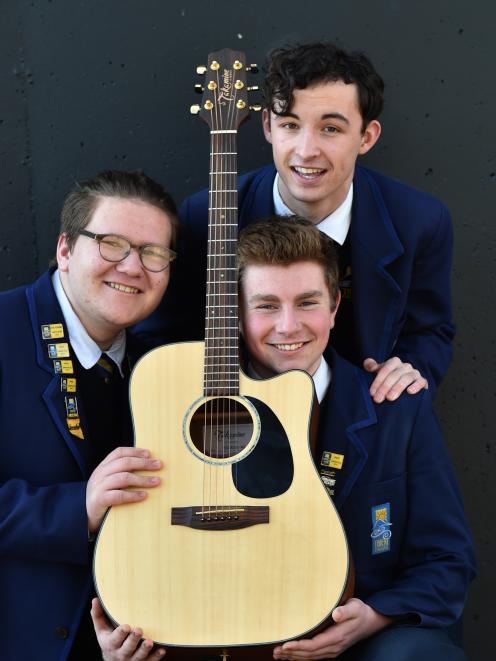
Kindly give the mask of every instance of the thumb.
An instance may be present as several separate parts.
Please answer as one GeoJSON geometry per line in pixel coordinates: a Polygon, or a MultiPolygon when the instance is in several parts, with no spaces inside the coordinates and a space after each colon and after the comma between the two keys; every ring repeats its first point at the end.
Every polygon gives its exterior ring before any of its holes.
{"type": "Polygon", "coordinates": [[[366,358],[363,362],[363,367],[366,371],[371,372],[377,371],[379,369],[380,365],[375,359],[371,358],[366,358]]]}

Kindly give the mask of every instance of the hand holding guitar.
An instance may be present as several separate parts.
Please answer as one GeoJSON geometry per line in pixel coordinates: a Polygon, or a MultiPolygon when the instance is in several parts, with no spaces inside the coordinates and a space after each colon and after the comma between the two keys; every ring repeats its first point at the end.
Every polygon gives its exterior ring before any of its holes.
{"type": "Polygon", "coordinates": [[[123,624],[114,629],[105,616],[99,600],[95,598],[92,602],[91,615],[104,661],[157,661],[165,656],[165,648],[154,648],[153,641],[148,639],[142,640],[142,630],[138,628],[131,628],[128,624],[123,624]]]}
{"type": "Polygon", "coordinates": [[[345,604],[334,609],[332,616],[335,624],[311,639],[291,641],[274,649],[274,658],[282,660],[312,659],[312,660],[333,658],[337,657],[358,641],[372,635],[390,624],[392,620],[376,611],[359,599],[353,597],[345,604]]]}
{"type": "Polygon", "coordinates": [[[151,458],[151,454],[147,449],[132,447],[119,447],[112,451],[95,469],[89,479],[86,492],[86,505],[88,520],[88,529],[90,533],[94,533],[98,530],[106,511],[110,506],[143,501],[147,496],[147,489],[157,486],[160,482],[160,478],[156,476],[146,476],[140,475],[135,471],[144,471],[157,470],[162,467],[162,461],[151,458]]]}

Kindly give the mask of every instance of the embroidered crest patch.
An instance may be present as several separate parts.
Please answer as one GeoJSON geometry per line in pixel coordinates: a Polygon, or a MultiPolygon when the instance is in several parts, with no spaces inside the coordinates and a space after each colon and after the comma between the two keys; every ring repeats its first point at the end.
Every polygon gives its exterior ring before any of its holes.
{"type": "Polygon", "coordinates": [[[390,503],[383,503],[383,504],[371,507],[372,523],[372,530],[371,534],[372,546],[372,554],[374,555],[390,551],[391,549],[391,538],[392,534],[390,529],[392,524],[390,518],[390,503]]]}

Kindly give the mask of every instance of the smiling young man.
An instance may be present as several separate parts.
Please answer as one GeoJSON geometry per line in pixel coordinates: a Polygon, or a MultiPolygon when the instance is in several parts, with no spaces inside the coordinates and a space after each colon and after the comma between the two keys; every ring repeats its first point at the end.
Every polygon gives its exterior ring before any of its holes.
{"type": "MultiPolygon", "coordinates": [[[[310,220],[339,244],[342,300],[339,326],[333,333],[333,344],[346,358],[377,375],[370,388],[376,402],[396,398],[404,389],[413,394],[428,385],[433,396],[451,361],[453,332],[450,285],[452,230],[448,211],[437,199],[357,164],[357,159],[374,148],[382,130],[378,119],[383,105],[383,82],[364,53],[348,53],[332,44],[317,43],[275,50],[269,55],[264,90],[263,130],[273,150],[274,164],[240,177],[238,188],[239,228],[276,213],[284,215],[298,214],[310,220]]],[[[187,198],[181,208],[181,260],[163,304],[139,330],[172,340],[203,337],[204,327],[205,281],[208,205],[207,190],[187,198]],[[186,283],[192,281],[198,284],[192,292],[186,283]],[[190,304],[183,310],[186,297],[190,304]]]]}
{"type": "Polygon", "coordinates": [[[109,506],[143,500],[160,478],[139,476],[136,471],[162,468],[146,449],[130,447],[133,439],[127,392],[130,363],[140,356],[141,347],[129,339],[125,329],[152,313],[167,288],[177,225],[176,205],[161,186],[140,172],[107,171],[74,187],[64,202],[56,256],[58,266],[46,272],[33,284],[0,294],[0,313],[3,321],[0,348],[0,614],[6,631],[0,643],[0,657],[5,661],[23,658],[44,661],[87,661],[100,655],[88,612],[92,589],[91,566],[92,541],[109,506]]]}
{"type": "MultiPolygon", "coordinates": [[[[328,659],[338,657],[348,661],[408,661],[419,658],[441,661],[461,661],[466,658],[461,648],[451,640],[449,628],[460,617],[470,582],[474,576],[474,552],[459,493],[427,389],[411,397],[405,393],[394,402],[374,403],[368,389],[373,377],[339,356],[332,348],[324,358],[331,331],[339,322],[338,264],[334,247],[327,237],[305,219],[276,217],[249,226],[241,233],[238,248],[240,323],[246,351],[246,372],[253,378],[268,378],[291,369],[301,369],[312,375],[319,404],[319,417],[315,463],[324,484],[342,519],[355,569],[356,581],[354,596],[331,613],[335,623],[312,638],[288,642],[274,648],[274,659],[328,659]]],[[[239,466],[238,477],[243,473],[243,493],[254,496],[269,475],[272,496],[283,492],[291,482],[292,465],[275,441],[262,436],[258,446],[239,466]],[[282,488],[273,490],[273,480],[282,488]]],[[[92,615],[106,661],[156,661],[166,655],[165,649],[154,648],[151,640],[141,641],[142,630],[123,625],[115,629],[107,622],[98,601],[94,599],[92,615]]],[[[236,661],[235,649],[228,651],[236,661]]]]}
{"type": "Polygon", "coordinates": [[[238,250],[239,266],[241,329],[247,351],[249,375],[264,378],[292,369],[301,369],[312,375],[320,406],[316,465],[342,519],[356,571],[355,596],[333,611],[334,624],[311,639],[285,643],[274,650],[274,659],[324,659],[336,657],[364,661],[406,661],[413,658],[456,660],[465,658],[462,650],[452,642],[445,628],[460,618],[469,583],[474,575],[473,548],[455,480],[432,408],[428,391],[376,405],[369,394],[371,376],[338,355],[334,350],[323,356],[332,328],[339,323],[338,263],[330,241],[304,219],[279,217],[251,225],[241,233],[238,250]],[[332,465],[329,457],[340,458],[332,465]]]}

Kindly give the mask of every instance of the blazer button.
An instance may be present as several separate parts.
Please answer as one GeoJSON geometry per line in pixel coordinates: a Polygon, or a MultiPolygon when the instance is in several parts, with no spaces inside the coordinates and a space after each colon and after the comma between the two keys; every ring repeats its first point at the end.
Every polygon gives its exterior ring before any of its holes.
{"type": "Polygon", "coordinates": [[[66,627],[62,626],[58,626],[55,630],[55,633],[58,639],[67,639],[69,635],[69,631],[66,627]]]}

